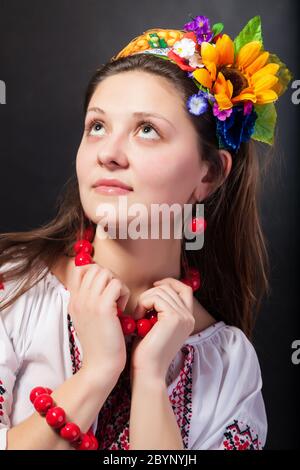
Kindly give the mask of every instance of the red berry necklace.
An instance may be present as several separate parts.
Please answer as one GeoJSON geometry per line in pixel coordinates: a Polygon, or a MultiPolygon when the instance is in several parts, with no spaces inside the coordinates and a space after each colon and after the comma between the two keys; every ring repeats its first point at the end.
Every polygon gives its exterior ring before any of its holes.
{"type": "MultiPolygon", "coordinates": [[[[157,313],[155,309],[148,310],[143,318],[136,321],[132,317],[124,315],[122,310],[118,306],[118,314],[124,335],[129,335],[134,333],[143,338],[151,329],[157,320],[157,313]]],[[[76,241],[74,245],[75,259],[75,265],[79,266],[96,263],[92,260],[93,250],[92,241],[94,237],[94,230],[92,225],[85,230],[82,238],[76,241]]],[[[199,290],[200,284],[200,275],[198,270],[194,268],[188,268],[186,277],[180,281],[192,287],[193,291],[199,290]]]]}

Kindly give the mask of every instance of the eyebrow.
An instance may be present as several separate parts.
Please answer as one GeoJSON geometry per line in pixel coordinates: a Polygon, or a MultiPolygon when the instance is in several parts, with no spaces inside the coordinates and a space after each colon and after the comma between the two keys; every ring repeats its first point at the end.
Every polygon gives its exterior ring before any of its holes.
{"type": "MultiPolygon", "coordinates": [[[[164,120],[170,124],[173,128],[175,128],[173,124],[168,119],[157,113],[141,112],[134,112],[133,111],[132,116],[141,118],[154,117],[164,120]]],[[[99,113],[106,114],[104,110],[98,107],[92,107],[88,109],[87,113],[90,112],[94,111],[99,113]]]]}

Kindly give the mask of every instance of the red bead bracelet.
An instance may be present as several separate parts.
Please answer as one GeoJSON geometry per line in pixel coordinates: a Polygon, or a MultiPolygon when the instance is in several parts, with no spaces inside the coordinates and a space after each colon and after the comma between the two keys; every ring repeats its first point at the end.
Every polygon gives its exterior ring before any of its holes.
{"type": "MultiPolygon", "coordinates": [[[[124,315],[122,310],[118,307],[118,314],[124,335],[128,335],[132,334],[136,331],[138,336],[143,337],[149,332],[157,320],[157,312],[153,309],[147,311],[145,317],[136,321],[132,317],[124,315]]],[[[91,226],[84,230],[83,238],[76,241],[74,245],[75,259],[75,265],[79,266],[96,263],[92,260],[93,250],[92,241],[94,237],[94,228],[91,226]]],[[[199,271],[195,268],[188,268],[186,278],[181,279],[182,282],[192,287],[194,292],[200,288],[200,276],[199,271]]],[[[206,227],[206,221],[201,218],[201,225],[203,231],[206,227]]],[[[194,217],[192,220],[193,228],[193,232],[197,231],[195,227],[194,227],[196,219],[194,217]]]]}
{"type": "Polygon", "coordinates": [[[91,429],[86,433],[82,433],[78,425],[72,422],[67,422],[65,411],[60,407],[56,406],[52,397],[51,396],[52,390],[44,387],[35,387],[30,394],[30,400],[33,404],[35,409],[40,415],[45,416],[47,423],[60,434],[61,437],[66,440],[77,450],[98,450],[98,442],[91,429]]]}

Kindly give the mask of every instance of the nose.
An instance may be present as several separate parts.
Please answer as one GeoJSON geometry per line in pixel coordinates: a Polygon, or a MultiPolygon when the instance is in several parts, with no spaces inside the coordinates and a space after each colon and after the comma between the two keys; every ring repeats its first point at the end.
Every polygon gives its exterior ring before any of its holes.
{"type": "Polygon", "coordinates": [[[121,141],[121,138],[111,136],[107,138],[105,143],[102,142],[99,146],[97,153],[97,160],[100,166],[105,166],[112,169],[117,166],[118,167],[122,167],[126,168],[128,165],[128,159],[125,151],[124,150],[124,146],[121,141]]]}

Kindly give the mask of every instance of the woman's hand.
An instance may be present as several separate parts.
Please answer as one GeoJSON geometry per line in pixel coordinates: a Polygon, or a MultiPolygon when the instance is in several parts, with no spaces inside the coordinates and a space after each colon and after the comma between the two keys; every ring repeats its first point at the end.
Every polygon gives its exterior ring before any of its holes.
{"type": "Polygon", "coordinates": [[[156,286],[146,291],[139,297],[137,306],[135,313],[138,318],[144,317],[145,311],[155,308],[158,320],[153,326],[149,333],[143,338],[135,338],[132,348],[131,357],[131,376],[138,372],[149,374],[156,378],[165,378],[170,363],[191,333],[193,332],[195,321],[193,314],[193,292],[191,287],[173,278],[167,278],[153,283],[156,286]]]}
{"type": "Polygon", "coordinates": [[[113,272],[96,264],[82,266],[76,266],[72,274],[70,292],[70,299],[68,308],[83,351],[83,367],[87,368],[96,375],[105,372],[109,378],[114,379],[119,376],[126,364],[126,346],[123,332],[117,310],[117,306],[124,310],[130,295],[128,287],[117,278],[113,272]]]}

